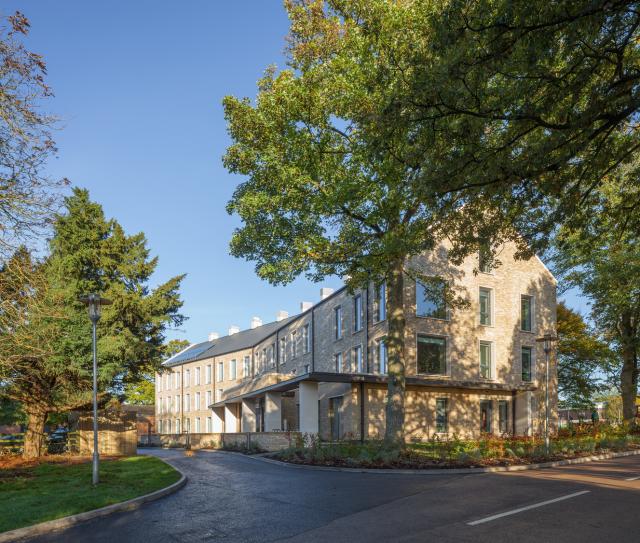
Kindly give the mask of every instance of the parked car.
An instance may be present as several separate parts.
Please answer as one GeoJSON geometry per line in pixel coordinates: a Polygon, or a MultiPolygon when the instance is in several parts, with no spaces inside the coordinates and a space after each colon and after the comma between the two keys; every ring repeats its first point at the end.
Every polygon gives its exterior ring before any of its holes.
{"type": "Polygon", "coordinates": [[[65,428],[60,428],[49,434],[48,439],[49,443],[66,443],[68,436],[68,430],[65,428]]]}

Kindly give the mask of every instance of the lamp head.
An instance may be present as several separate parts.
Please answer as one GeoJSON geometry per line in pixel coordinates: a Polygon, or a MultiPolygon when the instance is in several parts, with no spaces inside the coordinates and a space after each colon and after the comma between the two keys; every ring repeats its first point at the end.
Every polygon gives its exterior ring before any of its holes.
{"type": "Polygon", "coordinates": [[[80,301],[87,305],[89,317],[92,323],[95,324],[98,322],[101,316],[101,307],[104,305],[108,305],[113,304],[111,300],[105,298],[101,298],[99,294],[92,293],[85,296],[80,297],[80,301]]]}

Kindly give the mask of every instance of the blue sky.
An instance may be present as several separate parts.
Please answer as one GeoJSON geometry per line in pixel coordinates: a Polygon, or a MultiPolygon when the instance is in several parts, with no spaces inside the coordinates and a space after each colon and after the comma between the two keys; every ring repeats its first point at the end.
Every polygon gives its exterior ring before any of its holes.
{"type": "MultiPolygon", "coordinates": [[[[4,15],[19,9],[30,19],[32,29],[26,45],[44,56],[48,67],[48,82],[56,94],[46,109],[62,119],[62,128],[56,136],[60,155],[47,166],[52,177],[68,177],[74,185],[89,188],[92,198],[102,204],[107,215],[116,218],[129,233],[145,231],[152,254],[160,256],[155,283],[177,274],[188,273],[183,285],[184,312],[189,318],[180,331],[170,332],[170,336],[201,342],[211,330],[224,334],[232,323],[246,329],[253,314],[268,323],[279,309],[297,312],[301,300],[317,301],[320,286],[339,287],[337,278],[316,285],[301,279],[286,287],[273,287],[256,278],[252,264],[229,256],[228,242],[238,219],[228,216],[224,208],[240,178],[226,173],[220,160],[229,142],[220,102],[226,94],[254,97],[258,78],[269,64],[283,65],[283,50],[289,22],[280,0],[191,0],[183,2],[162,2],[149,0],[96,2],[66,0],[62,2],[2,2],[4,15]]],[[[573,294],[567,297],[571,305],[586,312],[586,304],[573,294]]]]}

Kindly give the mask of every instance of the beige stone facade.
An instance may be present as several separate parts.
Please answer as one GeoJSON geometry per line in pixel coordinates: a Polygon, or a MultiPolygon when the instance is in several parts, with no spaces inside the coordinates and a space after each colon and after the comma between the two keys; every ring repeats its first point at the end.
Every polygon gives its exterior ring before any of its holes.
{"type": "MultiPolygon", "coordinates": [[[[323,439],[380,437],[384,432],[384,409],[386,390],[386,349],[383,341],[388,329],[384,311],[384,286],[372,285],[355,293],[343,288],[294,316],[193,346],[165,363],[166,370],[156,376],[156,409],[159,433],[242,432],[293,430],[318,432],[323,439]]],[[[528,434],[541,432],[544,415],[545,353],[538,339],[545,334],[555,335],[556,281],[539,259],[515,260],[513,246],[505,245],[498,254],[500,264],[486,273],[479,271],[478,256],[467,258],[460,267],[448,263],[446,246],[411,260],[406,267],[425,276],[441,277],[465,304],[445,308],[433,295],[425,298],[422,287],[408,275],[405,282],[406,356],[407,393],[406,400],[406,438],[419,440],[440,436],[478,437],[482,432],[528,434]]],[[[557,419],[557,374],[552,355],[549,392],[552,425],[557,419]]]]}

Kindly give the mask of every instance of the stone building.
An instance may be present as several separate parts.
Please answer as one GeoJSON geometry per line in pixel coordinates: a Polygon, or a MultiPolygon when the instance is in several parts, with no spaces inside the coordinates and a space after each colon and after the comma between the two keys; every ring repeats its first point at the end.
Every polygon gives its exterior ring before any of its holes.
{"type": "MultiPolygon", "coordinates": [[[[164,370],[156,376],[156,414],[159,433],[224,433],[293,430],[317,433],[324,439],[375,438],[384,435],[387,358],[385,340],[387,329],[384,285],[373,285],[358,291],[321,289],[321,299],[316,303],[302,302],[299,315],[291,316],[279,311],[276,321],[264,324],[254,316],[248,330],[231,327],[227,336],[210,335],[208,341],[190,346],[164,363],[164,370]]],[[[428,276],[440,277],[468,302],[465,307],[448,308],[435,288],[427,289],[418,281],[405,278],[405,293],[407,390],[405,431],[407,439],[421,440],[439,436],[479,437],[482,433],[524,435],[541,432],[544,418],[545,355],[537,337],[555,333],[556,303],[556,281],[538,257],[525,261],[514,259],[515,247],[507,243],[497,255],[501,264],[489,270],[477,255],[467,258],[460,267],[448,263],[446,246],[411,260],[408,267],[428,276]]],[[[551,357],[549,393],[553,427],[557,420],[557,379],[555,362],[551,357]]]]}

